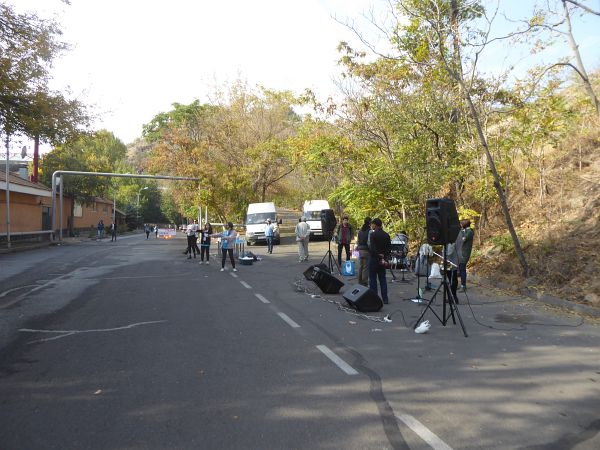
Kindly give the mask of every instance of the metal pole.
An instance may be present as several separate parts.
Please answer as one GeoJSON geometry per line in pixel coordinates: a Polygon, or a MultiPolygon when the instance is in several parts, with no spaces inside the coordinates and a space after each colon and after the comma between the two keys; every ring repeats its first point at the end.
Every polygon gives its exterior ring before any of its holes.
{"type": "Polygon", "coordinates": [[[62,176],[58,178],[58,183],[60,195],[59,198],[59,213],[61,220],[60,219],[61,226],[59,232],[59,240],[63,241],[62,240],[63,230],[62,222],[63,214],[63,201],[64,197],[63,196],[64,186],[63,182],[63,178],[62,176]]]}
{"type": "Polygon", "coordinates": [[[51,181],[52,187],[51,210],[51,231],[52,229],[51,238],[53,240],[55,240],[55,230],[56,225],[55,221],[56,191],[57,184],[56,182],[57,178],[53,174],[51,181]]]}
{"type": "Polygon", "coordinates": [[[116,190],[114,191],[113,200],[113,208],[112,221],[115,226],[116,226],[116,190]]]}
{"type": "Polygon", "coordinates": [[[137,196],[136,216],[136,230],[138,229],[140,216],[139,211],[139,206],[140,192],[142,191],[138,191],[137,196]]]}
{"type": "Polygon", "coordinates": [[[10,231],[10,182],[9,178],[10,174],[9,167],[9,144],[10,138],[7,132],[6,139],[6,220],[7,242],[7,248],[9,249],[11,248],[10,231]]]}
{"type": "MultiPolygon", "coordinates": [[[[95,172],[75,171],[55,171],[52,176],[52,207],[51,216],[52,228],[54,231],[55,221],[55,212],[56,180],[57,176],[68,175],[97,176],[119,177],[130,178],[164,179],[170,180],[191,181],[200,181],[200,178],[186,177],[181,177],[158,175],[138,175],[114,173],[95,172]]],[[[60,228],[62,228],[62,215],[59,219],[60,228]]]]}

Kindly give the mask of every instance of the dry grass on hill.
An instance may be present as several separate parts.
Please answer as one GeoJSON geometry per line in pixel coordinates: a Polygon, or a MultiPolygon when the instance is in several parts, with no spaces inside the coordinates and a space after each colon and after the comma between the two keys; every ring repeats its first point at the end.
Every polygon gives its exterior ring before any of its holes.
{"type": "MultiPolygon", "coordinates": [[[[522,243],[531,272],[531,277],[527,281],[522,277],[520,265],[512,249],[512,243],[500,210],[495,212],[496,221],[484,232],[482,248],[475,252],[470,267],[476,273],[484,277],[509,282],[517,288],[528,285],[561,298],[600,306],[600,267],[600,135],[596,133],[592,138],[588,138],[577,143],[564,143],[571,148],[568,153],[559,156],[556,151],[548,155],[546,178],[548,188],[542,206],[539,197],[539,186],[529,186],[527,193],[513,193],[511,200],[511,210],[515,226],[522,239],[522,243]]],[[[539,179],[530,181],[536,183],[539,179]]]]}

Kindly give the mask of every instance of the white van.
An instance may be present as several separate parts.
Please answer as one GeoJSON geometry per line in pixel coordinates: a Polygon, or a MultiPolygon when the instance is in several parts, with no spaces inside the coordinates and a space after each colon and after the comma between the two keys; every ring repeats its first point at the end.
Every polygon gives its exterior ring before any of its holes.
{"type": "Polygon", "coordinates": [[[329,204],[327,200],[309,200],[305,202],[303,208],[303,216],[306,217],[307,222],[310,227],[310,232],[311,238],[316,237],[323,236],[323,233],[321,223],[321,210],[326,209],[330,209],[329,204]]]}
{"type": "Polygon", "coordinates": [[[266,242],[264,230],[267,219],[270,219],[275,228],[273,242],[276,244],[280,244],[280,238],[279,223],[277,219],[277,213],[275,205],[273,202],[267,202],[263,203],[252,203],[248,205],[245,224],[246,230],[246,240],[249,245],[259,242],[266,242]]]}

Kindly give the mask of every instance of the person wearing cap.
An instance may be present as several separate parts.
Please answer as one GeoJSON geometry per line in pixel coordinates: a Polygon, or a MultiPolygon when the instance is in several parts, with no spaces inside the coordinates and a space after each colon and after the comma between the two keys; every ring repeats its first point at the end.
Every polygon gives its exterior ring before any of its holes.
{"type": "Polygon", "coordinates": [[[232,222],[228,222],[226,229],[221,233],[211,235],[211,237],[221,238],[222,264],[221,271],[225,271],[225,264],[227,255],[229,252],[229,255],[233,270],[233,272],[237,272],[235,265],[235,261],[233,253],[236,237],[237,239],[237,233],[234,228],[232,222]]]}
{"type": "Polygon", "coordinates": [[[302,216],[299,222],[296,226],[295,232],[296,236],[296,241],[298,242],[298,246],[299,262],[307,261],[309,256],[308,247],[310,235],[310,226],[306,221],[306,217],[302,216]]]}
{"type": "Polygon", "coordinates": [[[267,219],[265,227],[265,231],[264,231],[267,244],[268,253],[272,255],[273,247],[273,243],[274,233],[275,229],[273,224],[272,223],[271,219],[267,219]]]}
{"type": "Polygon", "coordinates": [[[386,268],[380,262],[382,258],[389,260],[389,256],[391,251],[391,239],[388,233],[383,230],[382,225],[382,221],[378,218],[374,218],[371,222],[371,226],[372,232],[369,239],[369,288],[377,294],[377,281],[379,281],[381,296],[384,304],[388,304],[388,293],[386,275],[386,268]]]}

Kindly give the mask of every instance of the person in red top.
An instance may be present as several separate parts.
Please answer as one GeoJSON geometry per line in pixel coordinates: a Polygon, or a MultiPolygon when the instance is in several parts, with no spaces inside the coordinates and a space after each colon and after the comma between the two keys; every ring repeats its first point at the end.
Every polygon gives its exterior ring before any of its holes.
{"type": "Polygon", "coordinates": [[[347,216],[342,217],[342,223],[338,227],[336,236],[336,240],[338,245],[338,264],[341,268],[342,263],[341,258],[342,253],[342,249],[345,249],[346,257],[346,261],[350,260],[350,243],[354,235],[354,230],[350,224],[347,216]]]}

